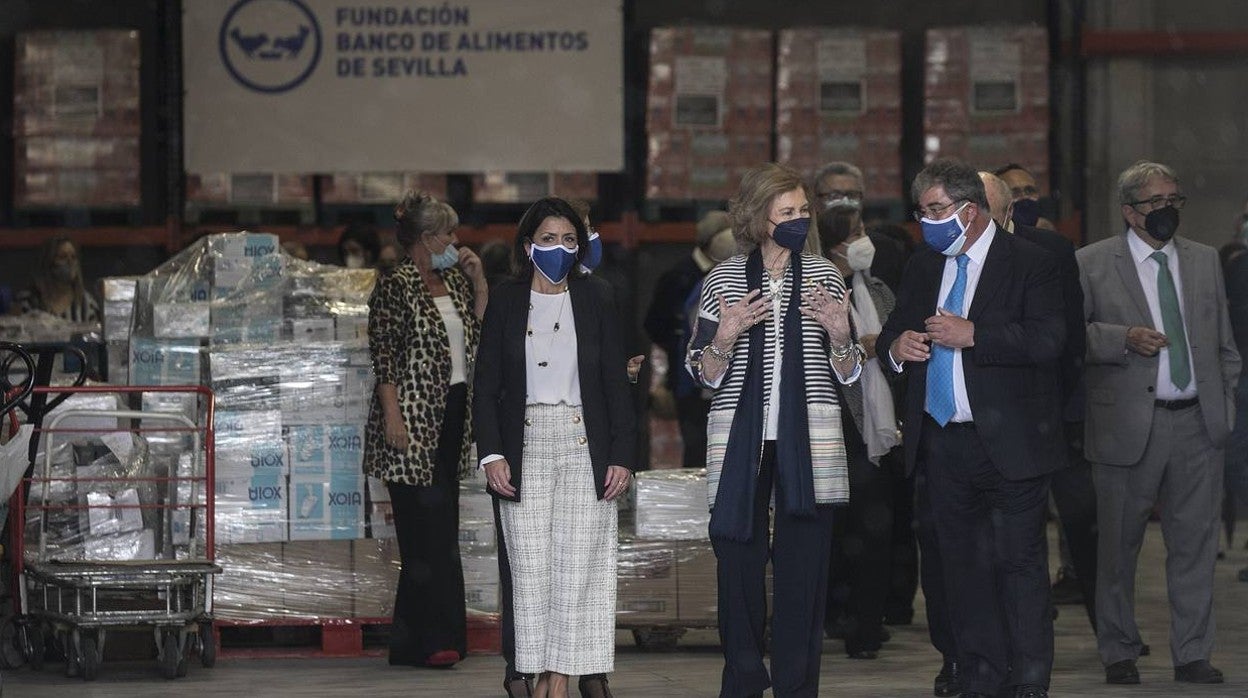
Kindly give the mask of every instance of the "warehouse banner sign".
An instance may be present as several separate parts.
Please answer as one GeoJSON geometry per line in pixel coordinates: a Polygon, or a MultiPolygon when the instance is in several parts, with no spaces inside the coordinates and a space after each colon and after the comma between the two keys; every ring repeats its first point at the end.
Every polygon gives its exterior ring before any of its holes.
{"type": "Polygon", "coordinates": [[[460,0],[445,3],[354,0],[199,0],[183,3],[185,168],[188,172],[206,172],[547,171],[616,171],[623,167],[623,57],[621,0],[460,0]]]}

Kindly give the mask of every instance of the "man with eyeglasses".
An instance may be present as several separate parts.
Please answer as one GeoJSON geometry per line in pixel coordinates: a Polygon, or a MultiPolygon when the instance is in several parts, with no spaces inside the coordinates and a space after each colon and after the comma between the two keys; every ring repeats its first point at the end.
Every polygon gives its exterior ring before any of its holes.
{"type": "MultiPolygon", "coordinates": [[[[813,178],[813,187],[819,215],[837,208],[848,208],[863,211],[865,202],[864,176],[862,170],[851,162],[833,161],[822,167],[813,178]]],[[[908,254],[903,242],[895,239],[874,226],[868,225],[867,236],[876,250],[870,269],[871,276],[884,282],[895,294],[898,289],[908,254]]]]}
{"type": "Polygon", "coordinates": [[[1053,635],[1044,531],[1050,473],[1066,465],[1056,364],[1062,353],[1066,334],[1059,274],[1054,256],[1032,243],[1001,231],[991,218],[985,189],[975,169],[959,161],[941,160],[929,164],[911,184],[926,247],[915,252],[907,268],[896,307],[877,339],[877,348],[887,348],[888,368],[908,376],[903,439],[908,470],[921,468],[943,574],[947,609],[956,642],[962,696],[1047,697],[1053,658],[1053,635]]]}
{"type": "Polygon", "coordinates": [[[1136,662],[1142,646],[1134,612],[1134,587],[1138,555],[1153,506],[1161,501],[1161,526],[1167,548],[1166,573],[1171,615],[1171,652],[1176,682],[1221,683],[1224,675],[1210,664],[1215,629],[1212,601],[1223,479],[1223,450],[1235,415],[1235,388],[1241,365],[1229,319],[1220,260],[1215,249],[1175,235],[1185,200],[1175,171],[1160,163],[1140,161],[1124,170],[1117,181],[1125,232],[1077,251],[1087,324],[1085,454],[1093,466],[1098,509],[1097,637],[1108,684],[1135,684],[1141,681],[1136,662]]]}
{"type": "Polygon", "coordinates": [[[1004,181],[1010,189],[1013,201],[1011,217],[1012,222],[1027,226],[1056,231],[1056,226],[1048,219],[1041,216],[1040,193],[1036,179],[1025,167],[1015,163],[1009,163],[992,172],[1004,181]]]}

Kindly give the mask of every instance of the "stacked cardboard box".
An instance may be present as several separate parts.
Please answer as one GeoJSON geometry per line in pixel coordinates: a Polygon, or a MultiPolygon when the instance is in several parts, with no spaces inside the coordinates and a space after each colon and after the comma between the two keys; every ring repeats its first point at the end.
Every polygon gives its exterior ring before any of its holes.
{"type": "Polygon", "coordinates": [[[773,74],[773,39],[770,31],[704,27],[652,29],[650,39],[650,71],[647,104],[648,159],[646,197],[658,200],[727,199],[734,195],[744,170],[771,159],[773,74]]]}
{"type": "Polygon", "coordinates": [[[328,204],[384,204],[393,205],[399,202],[407,191],[423,191],[445,201],[447,192],[446,176],[423,173],[336,173],[324,178],[322,186],[322,201],[328,204]]]}
{"type": "Polygon", "coordinates": [[[809,28],[784,30],[779,33],[776,90],[777,159],[808,176],[829,161],[850,161],[864,170],[866,194],[873,199],[889,199],[901,196],[901,53],[899,32],[886,30],[809,28]]]}
{"type": "Polygon", "coordinates": [[[1049,50],[1046,30],[1038,27],[988,27],[933,28],[927,31],[924,128],[926,160],[953,156],[967,161],[979,169],[993,169],[1011,161],[1022,165],[1041,182],[1048,178],[1049,93],[1048,74],[1049,50]]]}
{"type": "Polygon", "coordinates": [[[15,201],[20,207],[71,206],[137,206],[140,202],[140,173],[139,36],[135,30],[94,30],[90,31],[41,31],[20,33],[16,38],[14,111],[15,201]]]}

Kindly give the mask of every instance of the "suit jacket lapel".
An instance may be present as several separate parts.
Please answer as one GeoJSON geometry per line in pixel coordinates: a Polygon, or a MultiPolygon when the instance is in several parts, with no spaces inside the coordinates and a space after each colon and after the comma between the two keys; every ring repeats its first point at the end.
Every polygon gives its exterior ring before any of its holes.
{"type": "Polygon", "coordinates": [[[1128,230],[1125,235],[1120,236],[1113,252],[1115,258],[1114,263],[1121,280],[1135,305],[1143,326],[1152,327],[1153,321],[1134,260],[1129,247],[1126,236],[1134,233],[1128,230]]]}
{"type": "Polygon", "coordinates": [[[985,307],[997,294],[1000,287],[1010,275],[1011,241],[1003,230],[999,228],[988,251],[970,307],[966,317],[973,321],[982,313],[985,307]]]}
{"type": "Polygon", "coordinates": [[[1186,240],[1175,237],[1174,241],[1179,261],[1179,282],[1182,287],[1182,296],[1180,300],[1183,310],[1189,343],[1190,345],[1193,328],[1196,321],[1198,309],[1196,305],[1198,278],[1190,248],[1186,240]]]}
{"type": "Polygon", "coordinates": [[[592,384],[587,379],[585,372],[591,364],[586,354],[591,349],[589,320],[593,315],[594,311],[584,278],[573,277],[569,279],[568,291],[570,297],[573,321],[577,335],[577,350],[578,372],[582,386],[592,384]]]}

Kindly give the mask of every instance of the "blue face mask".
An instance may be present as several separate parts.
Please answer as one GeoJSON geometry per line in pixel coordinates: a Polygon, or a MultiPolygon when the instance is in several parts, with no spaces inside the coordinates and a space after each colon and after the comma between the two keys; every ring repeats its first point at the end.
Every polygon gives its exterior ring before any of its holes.
{"type": "Polygon", "coordinates": [[[595,231],[590,233],[588,239],[588,251],[586,256],[581,265],[588,271],[592,271],[598,267],[602,260],[602,245],[599,234],[595,231]]]}
{"type": "Polygon", "coordinates": [[[445,250],[439,254],[434,254],[431,256],[432,268],[439,271],[448,269],[457,264],[459,257],[458,251],[453,244],[448,244],[445,250]]]}
{"type": "Polygon", "coordinates": [[[576,257],[579,247],[569,249],[561,245],[543,246],[534,244],[530,246],[529,257],[538,271],[553,284],[563,283],[576,262],[576,257]]]}
{"type": "Polygon", "coordinates": [[[1040,205],[1038,201],[1032,199],[1024,198],[1013,201],[1013,207],[1011,219],[1014,223],[1034,227],[1040,218],[1040,205]]]}
{"type": "Polygon", "coordinates": [[[800,253],[804,249],[809,229],[810,217],[801,217],[774,224],[773,240],[779,245],[794,252],[800,253]]]}
{"type": "Polygon", "coordinates": [[[966,240],[966,227],[957,216],[970,202],[965,202],[949,216],[943,219],[935,221],[924,217],[920,220],[924,242],[931,248],[947,256],[956,256],[961,252],[966,240]]]}

